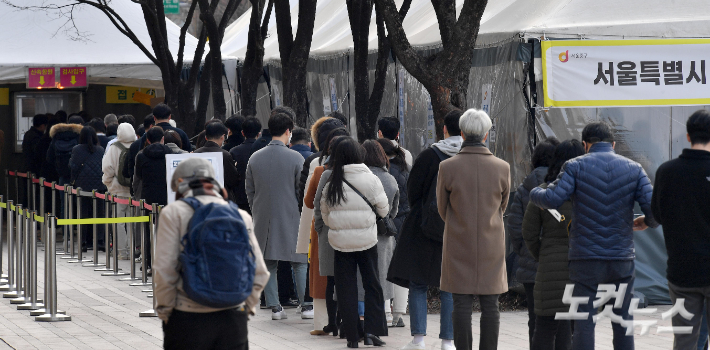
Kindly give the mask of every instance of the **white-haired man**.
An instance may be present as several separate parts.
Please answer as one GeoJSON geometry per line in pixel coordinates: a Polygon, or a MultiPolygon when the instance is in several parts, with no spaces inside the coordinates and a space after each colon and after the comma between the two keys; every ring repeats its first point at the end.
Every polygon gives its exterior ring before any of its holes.
{"type": "Polygon", "coordinates": [[[497,349],[500,318],[498,307],[498,295],[508,291],[505,260],[505,239],[503,217],[510,193],[510,167],[506,162],[494,156],[483,144],[493,123],[488,115],[481,110],[469,109],[459,118],[459,125],[464,141],[460,153],[440,163],[436,194],[438,211],[445,223],[440,289],[453,294],[453,318],[454,342],[457,350],[472,350],[471,318],[474,296],[478,294],[482,311],[480,325],[480,349],[497,349]]]}

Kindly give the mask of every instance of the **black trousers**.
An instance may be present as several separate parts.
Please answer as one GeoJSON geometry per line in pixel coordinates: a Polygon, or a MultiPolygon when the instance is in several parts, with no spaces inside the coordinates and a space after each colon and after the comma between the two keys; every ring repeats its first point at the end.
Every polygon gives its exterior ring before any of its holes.
{"type": "Polygon", "coordinates": [[[328,325],[338,325],[339,323],[337,318],[338,304],[334,297],[335,295],[335,278],[332,276],[327,276],[326,297],[326,305],[328,317],[328,325]]]}
{"type": "Polygon", "coordinates": [[[536,325],[531,350],[567,350],[571,349],[572,343],[571,321],[565,320],[555,320],[553,316],[536,316],[536,325]]]}
{"type": "Polygon", "coordinates": [[[524,289],[525,290],[528,313],[529,321],[528,319],[529,337],[529,345],[532,350],[533,336],[535,331],[536,325],[536,316],[534,310],[534,289],[535,283],[523,283],[524,289]]]}
{"type": "Polygon", "coordinates": [[[377,246],[363,251],[353,252],[342,252],[335,250],[334,259],[334,275],[339,310],[343,320],[342,326],[348,341],[357,342],[360,338],[358,330],[359,318],[357,305],[358,301],[357,274],[358,267],[361,274],[363,287],[365,291],[365,311],[364,332],[370,334],[381,336],[387,335],[387,328],[384,310],[384,302],[383,291],[379,279],[377,246]]]}
{"type": "Polygon", "coordinates": [[[246,312],[235,309],[209,313],[193,313],[174,310],[167,323],[163,323],[164,341],[164,349],[171,350],[217,349],[222,350],[248,350],[248,333],[247,326],[248,316],[246,312]]]}
{"type": "Polygon", "coordinates": [[[297,295],[293,278],[293,272],[291,267],[291,263],[287,261],[279,261],[277,271],[277,277],[279,300],[282,305],[291,299],[299,300],[297,295]]]}
{"type": "MultiPolygon", "coordinates": [[[[472,336],[472,320],[473,304],[475,295],[463,294],[453,294],[453,315],[454,345],[459,350],[472,350],[473,343],[472,336]]],[[[498,342],[500,323],[500,315],[498,303],[498,299],[499,295],[478,295],[481,307],[480,331],[479,350],[497,350],[498,342]]]]}
{"type": "MultiPolygon", "coordinates": [[[[97,216],[93,216],[93,198],[79,197],[81,201],[81,218],[101,218],[105,217],[104,201],[97,198],[97,216]]],[[[80,225],[82,236],[82,246],[89,247],[93,247],[93,229],[94,225],[80,225]]],[[[103,247],[105,238],[105,225],[101,224],[96,225],[98,237],[97,238],[99,248],[103,247]]]]}

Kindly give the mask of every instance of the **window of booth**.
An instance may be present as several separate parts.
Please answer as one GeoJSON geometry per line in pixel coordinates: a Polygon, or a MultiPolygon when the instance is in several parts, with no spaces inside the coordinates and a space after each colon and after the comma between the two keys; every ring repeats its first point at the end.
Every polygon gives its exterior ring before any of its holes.
{"type": "Polygon", "coordinates": [[[83,100],[81,92],[23,92],[14,94],[15,107],[16,135],[15,152],[19,153],[22,152],[22,143],[25,132],[29,130],[32,125],[32,119],[36,114],[49,113],[53,114],[60,110],[65,110],[68,114],[83,110],[83,100]]]}

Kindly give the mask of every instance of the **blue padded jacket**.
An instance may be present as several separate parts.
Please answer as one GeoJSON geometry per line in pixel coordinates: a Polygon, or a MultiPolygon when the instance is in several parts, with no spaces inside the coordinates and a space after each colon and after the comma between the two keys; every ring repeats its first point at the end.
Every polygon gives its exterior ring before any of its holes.
{"type": "Polygon", "coordinates": [[[633,235],[634,201],[638,202],[643,212],[646,216],[645,221],[650,228],[660,225],[654,220],[651,209],[652,185],[641,165],[627,158],[615,153],[610,143],[602,142],[593,145],[588,154],[568,161],[563,167],[557,180],[546,189],[538,188],[533,189],[530,194],[530,201],[541,208],[554,209],[559,207],[567,200],[572,199],[574,216],[571,222],[569,260],[631,260],[635,258],[633,235]]]}

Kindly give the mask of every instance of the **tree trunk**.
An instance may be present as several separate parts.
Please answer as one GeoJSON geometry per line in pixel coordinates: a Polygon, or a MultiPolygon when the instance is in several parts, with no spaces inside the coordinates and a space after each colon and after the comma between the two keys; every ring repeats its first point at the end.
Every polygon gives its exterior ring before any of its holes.
{"type": "Polygon", "coordinates": [[[197,102],[196,119],[193,125],[193,135],[197,135],[204,129],[204,125],[206,121],[206,114],[210,93],[210,86],[212,64],[213,60],[211,58],[212,53],[211,52],[207,54],[203,68],[200,77],[200,86],[199,97],[197,102]]]}
{"type": "Polygon", "coordinates": [[[264,40],[268,29],[268,23],[275,0],[270,0],[264,19],[263,25],[261,21],[265,0],[251,0],[252,10],[250,21],[248,37],[247,49],[241,75],[241,94],[242,110],[241,114],[244,116],[256,116],[256,106],[258,82],[263,73],[264,40]]]}
{"type": "MultiPolygon", "coordinates": [[[[373,5],[372,0],[346,0],[352,36],[354,43],[353,68],[353,73],[355,89],[355,104],[356,122],[358,134],[358,140],[362,142],[375,136],[374,131],[374,124],[368,108],[370,102],[369,85],[368,54],[368,49],[369,29],[373,5]]],[[[377,115],[374,116],[376,122],[377,115]]]]}

